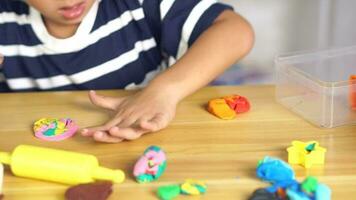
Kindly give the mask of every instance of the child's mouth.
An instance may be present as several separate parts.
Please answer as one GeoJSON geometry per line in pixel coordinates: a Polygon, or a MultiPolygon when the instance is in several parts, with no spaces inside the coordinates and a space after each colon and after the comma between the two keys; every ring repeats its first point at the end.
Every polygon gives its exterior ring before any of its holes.
{"type": "Polygon", "coordinates": [[[82,2],[77,4],[69,7],[64,7],[60,9],[59,10],[59,14],[63,16],[65,19],[69,20],[73,20],[78,18],[81,17],[85,10],[85,1],[82,2]]]}

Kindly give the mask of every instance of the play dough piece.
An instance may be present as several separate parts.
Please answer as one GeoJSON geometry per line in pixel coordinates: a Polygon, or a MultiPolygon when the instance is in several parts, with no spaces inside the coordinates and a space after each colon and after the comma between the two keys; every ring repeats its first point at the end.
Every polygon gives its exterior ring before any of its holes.
{"type": "Polygon", "coordinates": [[[78,126],[76,125],[74,121],[68,118],[59,119],[51,118],[42,118],[34,123],[33,129],[36,137],[46,141],[60,141],[68,138],[73,136],[76,132],[78,130],[78,126]]]}
{"type": "Polygon", "coordinates": [[[237,95],[229,95],[231,96],[226,96],[222,98],[214,99],[209,101],[208,106],[208,111],[214,115],[222,119],[226,120],[230,120],[235,118],[237,114],[248,112],[250,109],[250,104],[247,98],[237,95]]]}
{"type": "Polygon", "coordinates": [[[236,113],[237,114],[247,112],[250,110],[250,105],[249,101],[245,97],[237,95],[231,95],[233,96],[228,96],[223,98],[232,110],[233,109],[236,113]]]}
{"type": "Polygon", "coordinates": [[[206,193],[207,187],[205,183],[204,182],[191,179],[187,179],[181,186],[181,192],[182,194],[191,195],[198,195],[206,193]]]}
{"type": "Polygon", "coordinates": [[[136,179],[136,181],[140,183],[151,182],[158,179],[163,173],[165,171],[166,167],[166,156],[162,149],[156,146],[150,146],[150,147],[146,149],[144,153],[139,159],[136,163],[134,167],[133,174],[136,179]]]}
{"type": "Polygon", "coordinates": [[[301,187],[304,192],[308,194],[314,193],[316,190],[318,186],[318,180],[314,177],[310,176],[308,177],[302,182],[301,187]]]}
{"type": "Polygon", "coordinates": [[[179,185],[169,185],[167,186],[162,186],[158,188],[157,193],[158,197],[162,200],[169,200],[173,199],[179,195],[181,191],[179,185]]]}
{"type": "Polygon", "coordinates": [[[66,192],[65,195],[66,200],[105,200],[111,195],[112,191],[112,183],[110,182],[98,182],[100,183],[82,184],[69,188],[66,192]]]}
{"type": "Polygon", "coordinates": [[[208,104],[208,111],[214,115],[222,119],[227,120],[233,119],[237,116],[236,115],[235,111],[231,109],[224,99],[212,99],[214,100],[210,100],[208,104]]]}
{"type": "Polygon", "coordinates": [[[273,183],[284,182],[289,182],[295,179],[295,175],[293,169],[285,162],[279,159],[271,157],[266,156],[263,160],[260,161],[258,165],[256,170],[257,176],[263,180],[273,183]]]}
{"type": "Polygon", "coordinates": [[[251,196],[248,200],[278,200],[278,199],[275,194],[269,192],[265,189],[264,188],[260,188],[260,189],[255,190],[251,196]]]}
{"type": "Polygon", "coordinates": [[[326,185],[322,184],[318,184],[318,186],[315,192],[315,199],[318,200],[331,200],[331,193],[332,193],[330,188],[326,185]]]}

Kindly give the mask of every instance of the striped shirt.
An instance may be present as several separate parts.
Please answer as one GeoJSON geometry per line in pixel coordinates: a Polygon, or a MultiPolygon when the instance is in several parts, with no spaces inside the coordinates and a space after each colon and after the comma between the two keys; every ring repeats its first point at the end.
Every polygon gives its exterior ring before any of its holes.
{"type": "Polygon", "coordinates": [[[75,34],[69,38],[59,39],[50,35],[45,26],[40,13],[22,1],[8,0],[0,0],[0,53],[5,56],[4,62],[0,69],[0,91],[4,92],[17,91],[66,90],[107,89],[126,89],[144,85],[156,75],[179,59],[199,36],[204,31],[211,25],[221,12],[232,8],[214,0],[97,0],[79,26],[75,34]]]}

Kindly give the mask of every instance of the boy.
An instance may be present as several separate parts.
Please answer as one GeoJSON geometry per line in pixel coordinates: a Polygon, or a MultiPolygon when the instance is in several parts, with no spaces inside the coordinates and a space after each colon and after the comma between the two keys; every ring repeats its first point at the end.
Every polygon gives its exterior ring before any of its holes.
{"type": "Polygon", "coordinates": [[[4,61],[1,68],[0,89],[4,91],[72,90],[103,89],[146,87],[132,96],[117,98],[100,96],[93,91],[88,92],[91,102],[100,107],[115,111],[116,115],[108,122],[100,126],[83,129],[82,135],[92,137],[97,141],[114,143],[138,138],[143,134],[160,130],[166,127],[174,117],[177,104],[185,97],[207,84],[228,67],[249,52],[253,45],[253,32],[249,24],[240,16],[234,13],[230,7],[212,0],[30,0],[24,1],[0,0],[0,54],[4,54],[4,61]]]}

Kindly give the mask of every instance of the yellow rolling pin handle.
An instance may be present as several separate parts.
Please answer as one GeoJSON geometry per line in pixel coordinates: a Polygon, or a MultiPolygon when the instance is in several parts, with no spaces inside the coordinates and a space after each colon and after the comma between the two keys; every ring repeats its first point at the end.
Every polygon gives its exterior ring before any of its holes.
{"type": "Polygon", "coordinates": [[[105,180],[109,180],[115,183],[119,183],[123,182],[125,178],[125,174],[120,170],[112,170],[107,168],[99,167],[93,172],[92,176],[94,179],[105,180]]]}
{"type": "Polygon", "coordinates": [[[0,163],[1,163],[5,164],[10,165],[11,161],[11,154],[9,153],[4,152],[0,152],[0,163]]]}
{"type": "Polygon", "coordinates": [[[12,154],[0,152],[0,162],[9,165],[14,175],[22,177],[31,178],[73,185],[93,182],[96,180],[104,180],[111,181],[115,183],[120,183],[124,181],[126,175],[120,170],[114,170],[106,168],[100,166],[96,157],[92,155],[66,151],[46,148],[24,145],[20,145],[14,149],[12,154]]]}

